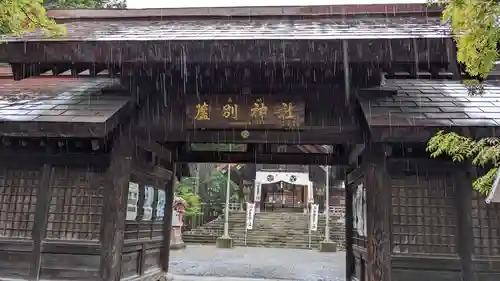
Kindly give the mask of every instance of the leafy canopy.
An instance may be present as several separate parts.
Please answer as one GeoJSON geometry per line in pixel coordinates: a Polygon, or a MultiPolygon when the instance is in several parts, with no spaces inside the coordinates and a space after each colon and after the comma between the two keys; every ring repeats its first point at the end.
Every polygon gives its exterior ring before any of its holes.
{"type": "Polygon", "coordinates": [[[38,28],[50,35],[61,35],[66,31],[62,25],[58,25],[51,19],[46,16],[46,8],[126,8],[126,0],[0,0],[0,34],[11,34],[20,35],[38,28]]]}
{"type": "Polygon", "coordinates": [[[477,77],[482,79],[486,78],[496,62],[500,57],[498,48],[498,44],[500,40],[500,2],[497,0],[438,0],[438,2],[444,5],[443,19],[451,24],[458,50],[457,57],[458,61],[464,64],[468,73],[473,77],[477,77]]]}
{"type": "MultiPolygon", "coordinates": [[[[496,0],[437,0],[446,7],[442,18],[450,23],[454,33],[458,52],[457,57],[458,61],[464,64],[468,73],[472,76],[482,79],[486,78],[491,71],[499,57],[498,45],[500,40],[500,2],[496,0]]],[[[490,169],[484,175],[476,179],[473,183],[473,189],[479,193],[485,195],[490,191],[499,166],[500,154],[500,139],[494,137],[476,140],[451,132],[439,131],[428,143],[427,150],[431,153],[431,157],[437,157],[445,155],[450,157],[456,162],[472,161],[472,164],[490,169]]],[[[475,94],[474,87],[469,87],[471,96],[475,94]]]]}
{"type": "Polygon", "coordinates": [[[484,195],[488,194],[492,185],[500,163],[500,139],[496,138],[485,138],[478,140],[474,140],[470,138],[462,136],[456,133],[450,132],[439,131],[436,135],[429,140],[427,150],[431,153],[431,157],[448,156],[452,158],[454,162],[462,162],[468,160],[472,160],[472,164],[482,167],[492,167],[486,174],[480,177],[473,182],[473,189],[484,195]]]}
{"type": "Polygon", "coordinates": [[[194,183],[194,178],[185,178],[176,183],[175,194],[182,198],[186,201],[186,207],[184,215],[186,218],[189,217],[201,214],[201,206],[200,197],[194,193],[193,189],[194,183]]]}
{"type": "Polygon", "coordinates": [[[42,0],[2,0],[0,6],[0,34],[11,34],[20,35],[28,31],[38,28],[40,28],[44,31],[53,34],[59,34],[65,31],[64,29],[46,16],[46,11],[42,0]]]}

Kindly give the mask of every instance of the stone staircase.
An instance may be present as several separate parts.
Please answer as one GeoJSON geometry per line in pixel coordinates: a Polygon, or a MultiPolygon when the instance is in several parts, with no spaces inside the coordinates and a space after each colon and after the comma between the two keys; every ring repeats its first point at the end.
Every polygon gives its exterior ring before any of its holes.
{"type": "MultiPolygon", "coordinates": [[[[311,231],[311,248],[309,245],[309,215],[301,213],[283,213],[271,212],[255,213],[254,229],[248,231],[245,238],[245,218],[246,214],[243,212],[235,212],[230,214],[229,221],[229,234],[235,241],[235,246],[264,247],[287,248],[298,248],[302,249],[317,248],[319,244],[324,238],[324,229],[326,221],[324,215],[320,215],[318,223],[318,231],[311,231]]],[[[201,227],[184,233],[183,238],[186,243],[210,244],[215,243],[217,237],[223,235],[224,218],[221,216],[213,221],[208,223],[201,227]]],[[[345,231],[344,224],[337,222],[339,217],[330,216],[330,239],[338,243],[338,249],[344,249],[345,245],[345,231]]]]}
{"type": "MultiPolygon", "coordinates": [[[[224,216],[222,215],[212,221],[207,223],[200,227],[192,229],[183,233],[183,239],[185,243],[210,244],[215,244],[217,237],[223,236],[224,228],[224,216]]],[[[229,218],[229,230],[230,234],[240,229],[245,229],[246,212],[231,212],[229,218]]]]}

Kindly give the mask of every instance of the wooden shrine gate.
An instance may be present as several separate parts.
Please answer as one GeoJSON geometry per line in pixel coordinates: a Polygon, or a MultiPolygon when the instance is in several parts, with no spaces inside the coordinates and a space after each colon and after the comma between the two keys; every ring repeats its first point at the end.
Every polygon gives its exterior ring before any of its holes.
{"type": "MultiPolygon", "coordinates": [[[[0,60],[11,63],[14,81],[1,79],[0,142],[0,280],[159,280],[168,272],[174,179],[190,173],[185,162],[203,162],[316,164],[350,168],[344,178],[347,188],[346,275],[349,280],[378,281],[449,280],[496,280],[500,279],[499,206],[486,206],[483,199],[472,192],[471,181],[475,171],[445,159],[430,159],[425,151],[426,140],[440,127],[481,135],[497,133],[499,115],[494,99],[467,97],[467,90],[460,82],[461,77],[448,27],[440,23],[440,10],[433,6],[414,4],[406,5],[379,5],[136,10],[132,11],[90,10],[53,11],[49,14],[68,27],[67,37],[49,39],[36,32],[20,38],[6,37],[7,44],[0,44],[0,60]],[[326,144],[336,147],[331,154],[279,153],[273,145],[326,144]],[[248,144],[246,152],[191,151],[192,142],[248,144]]],[[[488,94],[500,95],[500,89],[491,81],[488,94]]]]}

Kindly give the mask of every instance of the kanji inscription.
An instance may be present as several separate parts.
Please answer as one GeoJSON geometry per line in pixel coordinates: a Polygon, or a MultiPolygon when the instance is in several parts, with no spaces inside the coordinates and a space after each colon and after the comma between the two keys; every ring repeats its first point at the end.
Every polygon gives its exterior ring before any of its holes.
{"type": "Polygon", "coordinates": [[[186,109],[188,121],[187,127],[202,128],[277,128],[297,128],[304,124],[304,103],[296,99],[290,99],[289,97],[265,96],[221,95],[210,95],[212,96],[194,97],[190,100],[186,101],[186,109]]]}

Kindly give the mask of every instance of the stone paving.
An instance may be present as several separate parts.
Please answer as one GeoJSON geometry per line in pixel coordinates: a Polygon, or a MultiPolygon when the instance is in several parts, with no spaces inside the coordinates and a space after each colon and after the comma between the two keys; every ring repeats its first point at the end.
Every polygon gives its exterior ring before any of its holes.
{"type": "Polygon", "coordinates": [[[171,252],[170,261],[170,272],[175,276],[174,280],[198,281],[207,280],[239,280],[236,278],[254,278],[264,280],[274,280],[327,281],[345,281],[345,252],[329,253],[321,253],[316,250],[282,249],[274,248],[255,248],[237,247],[233,249],[218,249],[211,245],[187,245],[186,249],[171,252]],[[206,278],[194,278],[201,275],[206,278]],[[221,277],[234,277],[224,279],[221,277]]]}

